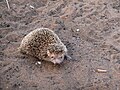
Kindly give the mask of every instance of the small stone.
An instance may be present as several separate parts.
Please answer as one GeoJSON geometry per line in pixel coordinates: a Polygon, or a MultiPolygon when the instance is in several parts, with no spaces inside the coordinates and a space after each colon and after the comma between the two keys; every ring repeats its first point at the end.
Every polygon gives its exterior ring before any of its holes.
{"type": "Polygon", "coordinates": [[[41,62],[39,61],[34,64],[38,65],[41,65],[41,62]]]}
{"type": "Polygon", "coordinates": [[[42,63],[38,61],[38,64],[40,64],[42,63]]]}
{"type": "Polygon", "coordinates": [[[79,29],[75,30],[78,32],[81,30],[79,29]]]}
{"type": "Polygon", "coordinates": [[[30,5],[29,7],[33,9],[34,9],[34,6],[30,5]]]}

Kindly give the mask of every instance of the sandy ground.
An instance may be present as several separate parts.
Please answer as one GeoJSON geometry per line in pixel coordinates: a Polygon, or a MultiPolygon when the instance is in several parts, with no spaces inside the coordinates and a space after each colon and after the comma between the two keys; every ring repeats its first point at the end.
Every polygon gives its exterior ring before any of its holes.
{"type": "Polygon", "coordinates": [[[120,90],[120,1],[118,0],[8,0],[10,5],[10,10],[8,10],[5,0],[0,0],[0,90],[120,90]],[[66,46],[67,46],[69,54],[73,60],[69,61],[70,60],[66,60],[60,65],[54,66],[52,63],[43,61],[41,65],[36,65],[37,59],[32,57],[20,54],[17,50],[23,37],[31,31],[35,29],[40,27],[44,27],[49,28],[55,31],[66,46]],[[104,69],[108,71],[104,73],[95,71],[98,69],[104,69]]]}

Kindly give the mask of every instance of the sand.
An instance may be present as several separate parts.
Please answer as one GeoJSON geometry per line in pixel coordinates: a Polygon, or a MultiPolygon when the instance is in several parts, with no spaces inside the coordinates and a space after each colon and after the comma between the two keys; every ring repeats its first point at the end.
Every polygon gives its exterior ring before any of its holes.
{"type": "Polygon", "coordinates": [[[10,9],[7,8],[6,0],[0,0],[0,90],[120,90],[120,1],[118,0],[8,0],[10,5],[10,9]],[[66,60],[60,65],[54,65],[49,62],[41,61],[41,64],[35,64],[39,60],[33,57],[24,55],[18,52],[17,48],[18,48],[23,37],[31,31],[37,28],[41,28],[42,27],[49,28],[56,32],[56,33],[62,41],[68,48],[68,53],[72,58],[72,60],[66,60]]]}

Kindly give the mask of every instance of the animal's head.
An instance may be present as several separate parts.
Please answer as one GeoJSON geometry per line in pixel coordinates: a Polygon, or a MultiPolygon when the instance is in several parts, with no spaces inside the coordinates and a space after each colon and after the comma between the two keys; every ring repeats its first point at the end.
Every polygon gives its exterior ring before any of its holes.
{"type": "Polygon", "coordinates": [[[53,62],[55,64],[59,64],[63,62],[65,54],[67,53],[67,50],[65,46],[64,45],[56,44],[51,44],[48,46],[47,53],[47,54],[51,62],[53,62]]]}

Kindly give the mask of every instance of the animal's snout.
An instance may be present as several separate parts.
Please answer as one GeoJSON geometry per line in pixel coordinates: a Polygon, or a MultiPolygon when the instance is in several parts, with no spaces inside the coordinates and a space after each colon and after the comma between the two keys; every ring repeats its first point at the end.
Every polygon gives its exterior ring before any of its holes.
{"type": "Polygon", "coordinates": [[[63,60],[55,59],[57,60],[51,61],[55,64],[59,64],[62,63],[63,60]]]}

